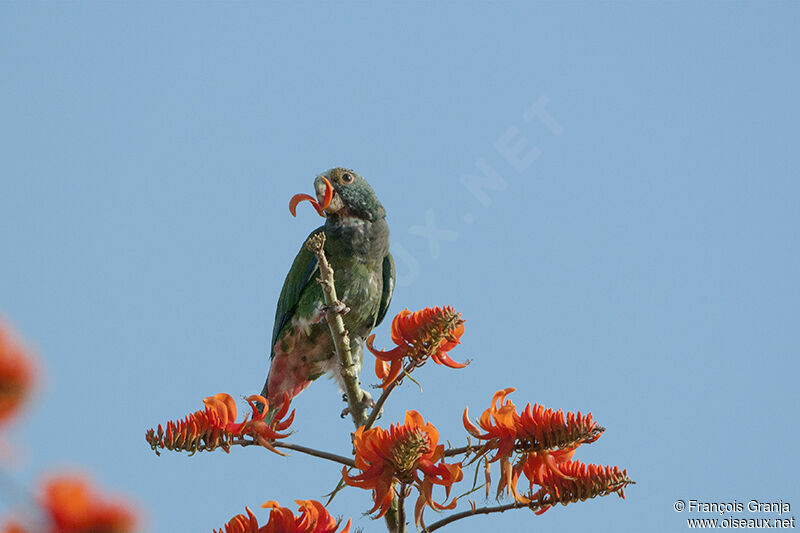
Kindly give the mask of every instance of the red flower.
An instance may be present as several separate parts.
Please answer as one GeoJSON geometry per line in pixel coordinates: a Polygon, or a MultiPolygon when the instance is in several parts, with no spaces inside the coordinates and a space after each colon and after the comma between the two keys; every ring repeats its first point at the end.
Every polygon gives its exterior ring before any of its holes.
{"type": "Polygon", "coordinates": [[[527,501],[517,491],[516,487],[520,474],[524,473],[532,483],[538,483],[547,475],[566,477],[559,466],[571,459],[576,449],[583,443],[591,443],[598,439],[604,430],[593,421],[591,414],[585,415],[568,412],[566,418],[561,410],[555,411],[536,404],[528,404],[521,414],[517,413],[515,405],[505,397],[516,389],[508,388],[494,393],[491,406],[483,412],[478,422],[480,428],[475,426],[469,419],[467,407],[463,414],[463,423],[466,430],[475,438],[486,441],[481,453],[495,452],[488,463],[500,460],[501,477],[497,493],[511,492],[517,501],[527,501]],[[519,460],[512,466],[511,459],[514,454],[520,454],[519,460]]]}
{"type": "Polygon", "coordinates": [[[219,446],[228,452],[234,439],[250,436],[259,444],[276,453],[284,455],[272,446],[271,441],[289,436],[280,432],[287,429],[294,420],[295,411],[284,421],[290,402],[287,394],[280,410],[276,413],[271,423],[266,422],[269,406],[267,400],[258,394],[246,398],[253,412],[249,420],[247,415],[242,422],[236,422],[237,410],[235,402],[231,396],[224,392],[204,399],[205,410],[192,413],[182,420],[167,423],[166,430],[159,424],[157,431],[150,428],[146,433],[146,439],[153,449],[159,455],[159,448],[180,451],[211,451],[219,446]],[[263,409],[259,409],[259,403],[263,405],[263,409]]]}
{"type": "Polygon", "coordinates": [[[366,342],[367,347],[376,357],[376,376],[382,380],[382,387],[386,387],[399,376],[403,368],[403,361],[406,357],[415,366],[421,366],[429,357],[438,364],[454,368],[462,368],[466,366],[451,359],[447,353],[459,344],[459,340],[464,331],[464,320],[451,306],[427,308],[413,313],[406,309],[394,317],[391,327],[391,337],[397,347],[388,351],[377,350],[373,346],[375,335],[371,335],[366,342]]]}
{"type": "Polygon", "coordinates": [[[389,430],[377,427],[365,431],[362,425],[356,432],[354,438],[356,468],[362,470],[360,474],[350,477],[345,467],[342,472],[345,483],[351,486],[373,490],[374,506],[368,513],[379,511],[377,517],[383,516],[389,508],[395,495],[395,484],[415,485],[419,492],[415,513],[416,523],[421,523],[422,513],[428,505],[438,510],[455,508],[455,498],[448,504],[440,504],[433,501],[432,492],[434,484],[445,487],[447,498],[454,483],[462,479],[461,463],[449,464],[442,462],[444,447],[438,444],[439,433],[432,424],[425,422],[417,411],[407,411],[404,424],[391,426],[389,430]],[[420,471],[425,476],[420,478],[420,471]]]}
{"type": "MultiPolygon", "coordinates": [[[[45,482],[41,504],[50,523],[46,533],[129,533],[136,529],[136,515],[130,506],[118,501],[111,501],[95,493],[85,478],[74,475],[55,477],[45,482]]],[[[4,533],[24,533],[32,530],[16,522],[5,525],[4,533]]]]}
{"type": "MultiPolygon", "coordinates": [[[[269,520],[266,525],[259,527],[257,519],[249,508],[245,508],[248,515],[240,514],[234,517],[226,524],[224,529],[214,530],[214,533],[335,533],[340,524],[332,517],[321,503],[313,500],[296,500],[301,514],[296,517],[290,509],[281,507],[274,501],[265,502],[261,507],[271,509],[269,520]]],[[[349,519],[344,528],[338,533],[348,533],[351,523],[349,519]]]]}
{"type": "Polygon", "coordinates": [[[542,514],[554,505],[559,503],[563,505],[596,497],[616,493],[624,499],[624,489],[627,485],[636,483],[627,476],[627,470],[620,471],[619,467],[603,466],[592,464],[587,465],[578,461],[570,461],[559,467],[560,473],[556,475],[549,471],[535,481],[531,478],[531,492],[534,482],[542,487],[531,496],[531,501],[538,503],[540,507],[536,514],[542,514]]]}
{"type": "Polygon", "coordinates": [[[0,425],[13,417],[30,395],[34,376],[34,367],[31,359],[22,346],[15,339],[10,329],[0,319],[0,425]]]}

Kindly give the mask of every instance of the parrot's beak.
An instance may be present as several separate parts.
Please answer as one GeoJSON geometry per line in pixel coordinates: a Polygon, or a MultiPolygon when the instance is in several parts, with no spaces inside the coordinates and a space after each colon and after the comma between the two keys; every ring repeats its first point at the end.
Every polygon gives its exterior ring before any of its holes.
{"type": "Polygon", "coordinates": [[[292,215],[296,217],[296,207],[302,201],[308,200],[321,217],[326,217],[326,211],[329,207],[334,196],[335,191],[332,185],[326,178],[319,176],[315,182],[315,189],[317,196],[317,200],[308,194],[300,193],[295,195],[290,199],[289,209],[292,215]],[[317,183],[321,183],[322,191],[320,191],[320,185],[317,183]]]}
{"type": "Polygon", "coordinates": [[[314,184],[317,200],[324,211],[328,213],[334,213],[338,211],[343,207],[343,203],[340,197],[330,183],[325,177],[320,175],[316,177],[314,184]]]}

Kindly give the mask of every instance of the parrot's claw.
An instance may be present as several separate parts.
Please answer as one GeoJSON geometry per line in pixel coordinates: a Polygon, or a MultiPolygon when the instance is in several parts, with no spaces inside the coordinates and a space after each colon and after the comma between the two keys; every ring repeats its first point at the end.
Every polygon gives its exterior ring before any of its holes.
{"type": "Polygon", "coordinates": [[[333,311],[336,313],[343,315],[347,314],[350,310],[350,308],[346,306],[343,302],[339,301],[336,305],[331,306],[327,305],[323,305],[321,308],[323,312],[333,311]]]}
{"type": "MultiPolygon", "coordinates": [[[[362,390],[363,395],[361,401],[357,407],[363,410],[370,410],[375,406],[375,402],[367,391],[362,390]]],[[[341,412],[341,418],[344,418],[350,414],[350,410],[349,405],[341,412]]],[[[343,400],[347,403],[347,394],[343,394],[343,400]]]]}

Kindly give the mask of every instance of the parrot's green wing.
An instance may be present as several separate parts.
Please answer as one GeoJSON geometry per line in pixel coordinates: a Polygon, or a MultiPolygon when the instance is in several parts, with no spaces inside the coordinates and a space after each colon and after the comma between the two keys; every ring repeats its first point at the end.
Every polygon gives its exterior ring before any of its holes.
{"type": "Polygon", "coordinates": [[[388,310],[391,300],[393,292],[395,280],[395,267],[392,255],[389,253],[384,257],[383,264],[383,285],[382,294],[375,326],[376,327],[382,322],[388,310]]]}
{"type": "Polygon", "coordinates": [[[304,242],[291,267],[284,282],[277,305],[272,340],[270,358],[274,357],[274,347],[281,332],[290,320],[300,299],[301,294],[312,278],[318,267],[317,259],[314,253],[306,247],[306,242],[313,236],[323,231],[325,227],[321,226],[312,232],[304,242]]]}

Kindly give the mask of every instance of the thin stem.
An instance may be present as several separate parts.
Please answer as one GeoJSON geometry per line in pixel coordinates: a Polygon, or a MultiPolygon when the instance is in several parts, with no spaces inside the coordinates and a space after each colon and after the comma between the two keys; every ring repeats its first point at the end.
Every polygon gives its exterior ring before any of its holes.
{"type": "Polygon", "coordinates": [[[482,445],[469,445],[465,446],[456,448],[451,448],[444,450],[443,455],[444,457],[448,457],[457,455],[466,454],[473,452],[478,451],[484,446],[482,445]]]}
{"type": "MultiPolygon", "coordinates": [[[[270,443],[274,447],[288,449],[341,464],[352,468],[356,467],[353,459],[328,452],[311,448],[304,446],[286,442],[274,441],[270,443]]],[[[233,445],[237,445],[245,447],[259,444],[256,441],[247,439],[235,439],[230,442],[233,445]]]]}
{"type": "Polygon", "coordinates": [[[319,268],[320,276],[318,280],[323,291],[326,308],[326,317],[337,354],[341,364],[341,376],[344,383],[350,413],[356,427],[363,426],[367,419],[366,407],[363,402],[364,394],[359,385],[358,369],[354,363],[350,347],[349,337],[345,327],[341,312],[342,302],[338,299],[334,283],[334,272],[326,257],[324,250],[325,236],[323,231],[309,238],[306,245],[316,256],[319,268]]]}
{"type": "Polygon", "coordinates": [[[331,453],[291,443],[275,442],[271,444],[277,448],[284,448],[289,449],[320,458],[325,459],[353,468],[355,467],[355,461],[351,458],[346,457],[331,453]]]}
{"type": "Polygon", "coordinates": [[[400,485],[400,489],[398,495],[398,516],[397,533],[403,533],[405,529],[405,508],[406,488],[406,484],[404,483],[400,485]]]}
{"type": "Polygon", "coordinates": [[[488,514],[497,512],[501,513],[505,511],[513,509],[528,508],[535,510],[541,506],[538,502],[523,503],[515,502],[513,503],[491,507],[474,508],[470,510],[451,515],[428,526],[423,529],[421,533],[430,533],[455,521],[472,516],[483,514],[488,514]]]}
{"type": "Polygon", "coordinates": [[[365,424],[365,430],[370,429],[379,415],[383,405],[387,400],[390,394],[398,384],[401,379],[412,372],[415,366],[411,363],[408,363],[401,373],[386,387],[377,401],[374,406],[365,424]]]}

